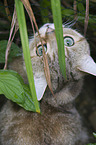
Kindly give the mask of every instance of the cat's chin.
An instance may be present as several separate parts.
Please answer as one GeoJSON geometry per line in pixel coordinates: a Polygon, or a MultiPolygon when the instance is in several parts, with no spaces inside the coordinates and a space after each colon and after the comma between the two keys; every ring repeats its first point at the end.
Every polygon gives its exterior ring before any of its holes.
{"type": "Polygon", "coordinates": [[[43,101],[44,100],[49,104],[54,107],[66,106],[64,105],[71,103],[72,103],[79,94],[81,91],[83,84],[83,79],[79,79],[81,80],[75,81],[67,82],[63,84],[62,85],[62,86],[54,91],[54,97],[48,87],[47,88],[45,93],[43,97],[43,101]]]}

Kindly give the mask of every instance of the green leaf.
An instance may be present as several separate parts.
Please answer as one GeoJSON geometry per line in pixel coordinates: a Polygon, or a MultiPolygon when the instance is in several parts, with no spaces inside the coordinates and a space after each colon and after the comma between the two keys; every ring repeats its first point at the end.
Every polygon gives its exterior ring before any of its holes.
{"type": "MultiPolygon", "coordinates": [[[[90,144],[86,144],[89,145],[96,145],[96,143],[88,143],[90,144]]],[[[94,137],[96,138],[96,133],[93,132],[94,137]]]]}
{"type": "Polygon", "coordinates": [[[25,109],[31,111],[35,111],[35,107],[33,102],[32,102],[30,90],[27,85],[24,84],[23,80],[19,74],[17,72],[9,70],[0,70],[0,94],[3,94],[9,99],[21,106],[25,109]]]}
{"type": "Polygon", "coordinates": [[[96,139],[96,133],[93,133],[93,134],[96,139]]]}
{"type": "Polygon", "coordinates": [[[31,93],[29,86],[25,84],[23,84],[23,86],[25,94],[25,102],[22,107],[27,110],[30,111],[32,111],[36,112],[35,106],[32,100],[31,93]]]}
{"type": "Polygon", "coordinates": [[[63,16],[67,16],[74,15],[74,11],[70,9],[62,9],[62,14],[63,16]]]}
{"type": "Polygon", "coordinates": [[[17,16],[19,27],[20,34],[22,46],[23,50],[24,58],[26,69],[28,80],[30,88],[32,99],[34,103],[36,110],[36,112],[40,113],[40,111],[39,102],[38,102],[35,88],[34,81],[32,66],[31,61],[30,54],[29,45],[28,36],[26,24],[25,17],[24,8],[22,3],[21,0],[15,0],[15,3],[17,16]]]}
{"type": "Polygon", "coordinates": [[[50,2],[48,1],[42,0],[40,3],[40,9],[42,20],[44,24],[47,23],[49,23],[50,22],[48,17],[49,13],[49,11],[48,7],[50,7],[50,2]]]}
{"type": "Polygon", "coordinates": [[[22,86],[20,82],[17,77],[16,78],[13,74],[12,76],[13,71],[11,74],[9,71],[4,71],[0,70],[0,93],[3,94],[9,99],[19,104],[20,104],[24,103],[25,99],[24,98],[24,91],[22,86]]]}
{"type": "Polygon", "coordinates": [[[84,5],[82,3],[78,3],[77,6],[78,10],[81,12],[85,10],[84,5]]]}
{"type": "MultiPolygon", "coordinates": [[[[21,56],[22,55],[22,51],[21,50],[16,44],[12,42],[11,48],[8,61],[10,61],[8,62],[12,61],[13,56],[14,57],[21,56]]],[[[0,41],[0,63],[4,63],[5,61],[5,54],[8,41],[7,40],[4,40],[0,41]]]]}
{"type": "Polygon", "coordinates": [[[60,1],[58,0],[51,0],[51,4],[52,8],[53,18],[55,27],[56,37],[58,49],[58,53],[59,61],[60,68],[62,73],[66,80],[66,71],[65,56],[64,46],[63,31],[62,25],[61,10],[60,1]]]}

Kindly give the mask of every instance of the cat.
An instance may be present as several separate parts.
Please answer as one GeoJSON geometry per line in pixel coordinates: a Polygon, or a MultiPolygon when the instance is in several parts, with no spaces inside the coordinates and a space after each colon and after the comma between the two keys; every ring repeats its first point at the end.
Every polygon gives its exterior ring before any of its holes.
{"type": "MultiPolygon", "coordinates": [[[[84,128],[82,124],[82,120],[74,105],[75,98],[78,96],[81,91],[83,84],[83,79],[86,74],[91,74],[96,76],[96,64],[93,60],[90,55],[90,50],[89,45],[87,41],[81,34],[74,30],[70,28],[63,27],[63,32],[65,52],[66,70],[67,80],[65,80],[60,70],[58,59],[58,50],[56,41],[54,24],[48,23],[43,25],[39,30],[42,40],[44,47],[45,52],[47,56],[50,72],[52,87],[55,96],[52,95],[48,87],[47,88],[47,83],[44,71],[43,57],[42,46],[37,32],[33,38],[31,38],[29,43],[31,58],[35,84],[37,96],[38,101],[40,101],[41,114],[36,113],[27,111],[22,108],[13,102],[9,101],[4,105],[0,113],[0,141],[1,145],[83,145],[87,143],[89,138],[86,128],[84,128]],[[36,47],[37,44],[37,49],[36,47]]],[[[22,56],[15,60],[9,64],[9,69],[12,69],[18,72],[23,78],[26,84],[27,80],[25,64],[22,56]]]]}

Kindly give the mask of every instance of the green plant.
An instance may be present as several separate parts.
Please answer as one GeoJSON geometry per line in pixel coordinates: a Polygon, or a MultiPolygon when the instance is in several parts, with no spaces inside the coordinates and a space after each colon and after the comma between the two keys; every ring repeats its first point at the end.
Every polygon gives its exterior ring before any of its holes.
{"type": "Polygon", "coordinates": [[[60,1],[58,0],[51,0],[52,10],[53,14],[53,18],[55,27],[56,37],[58,49],[58,55],[60,68],[62,73],[65,78],[66,78],[66,71],[65,56],[64,46],[63,33],[62,23],[61,10],[60,1]]]}
{"type": "MultiPolygon", "coordinates": [[[[4,94],[7,98],[15,102],[19,105],[23,107],[25,109],[31,111],[35,111],[39,113],[40,113],[40,110],[39,103],[37,100],[35,88],[34,81],[33,73],[32,68],[31,62],[30,55],[29,47],[27,30],[26,25],[24,10],[23,6],[24,7],[25,6],[30,18],[31,13],[30,6],[28,10],[28,0],[26,1],[21,2],[21,0],[15,0],[15,3],[17,16],[19,27],[20,34],[23,51],[26,68],[28,80],[29,82],[29,86],[26,86],[23,81],[19,74],[17,72],[8,70],[0,70],[0,94],[4,94]],[[18,87],[19,85],[19,89],[18,87]],[[24,6],[23,5],[24,3],[24,6]],[[11,89],[12,88],[14,89],[11,89]]],[[[60,3],[61,2],[57,1],[57,5],[54,6],[53,0],[52,2],[51,0],[52,6],[53,16],[56,29],[56,33],[57,43],[58,47],[60,67],[62,72],[66,79],[66,70],[61,68],[65,68],[65,62],[64,58],[65,58],[64,50],[63,33],[62,27],[61,10],[60,3]],[[56,20],[56,13],[55,9],[58,9],[58,15],[59,22],[58,24],[58,20],[56,20]],[[62,57],[60,57],[61,53],[62,55],[62,57]],[[58,39],[59,38],[61,39],[58,39]]],[[[50,81],[49,84],[49,88],[51,89],[50,85],[50,81]]],[[[32,16],[33,19],[34,22],[34,16],[32,16]]],[[[10,41],[8,42],[10,46],[10,41]]],[[[18,50],[17,52],[14,54],[17,54],[18,50]]],[[[46,59],[46,57],[43,58],[46,59]]],[[[37,30],[38,32],[38,27],[37,30]]],[[[31,21],[32,23],[32,20],[31,21]]],[[[11,53],[10,54],[11,56],[11,53]]]]}
{"type": "Polygon", "coordinates": [[[36,112],[40,113],[39,102],[38,104],[36,93],[34,82],[34,79],[33,74],[31,61],[29,47],[28,37],[26,25],[25,18],[24,10],[23,5],[21,1],[22,0],[15,0],[16,9],[18,22],[19,23],[19,27],[21,39],[23,51],[24,59],[26,67],[27,74],[30,88],[31,92],[32,99],[34,103],[36,110],[36,112]]]}
{"type": "MultiPolygon", "coordinates": [[[[90,144],[86,144],[89,145],[96,145],[96,143],[88,143],[90,144]]],[[[93,133],[93,134],[96,139],[96,133],[93,133]]]]}

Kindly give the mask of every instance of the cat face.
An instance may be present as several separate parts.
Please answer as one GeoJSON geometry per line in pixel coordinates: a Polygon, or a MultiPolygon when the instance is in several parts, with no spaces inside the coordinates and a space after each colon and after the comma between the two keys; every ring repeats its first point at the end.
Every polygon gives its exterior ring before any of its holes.
{"type": "MultiPolygon", "coordinates": [[[[80,34],[76,31],[70,28],[64,28],[64,24],[63,27],[63,34],[64,42],[66,67],[67,80],[77,80],[84,76],[85,72],[92,74],[96,76],[96,65],[92,58],[90,56],[90,52],[89,45],[85,38],[80,34]]],[[[53,91],[54,91],[59,87],[61,87],[64,83],[64,79],[60,71],[60,69],[58,59],[58,51],[56,39],[55,34],[54,24],[50,24],[48,23],[41,27],[39,31],[41,36],[45,52],[47,56],[49,66],[50,70],[51,79],[53,91]]],[[[37,33],[36,33],[34,38],[31,39],[29,44],[30,48],[31,57],[33,70],[34,78],[36,89],[38,100],[39,100],[43,97],[41,97],[44,93],[45,90],[47,86],[47,84],[44,72],[43,55],[43,49],[41,44],[40,39],[37,33]]]]}

